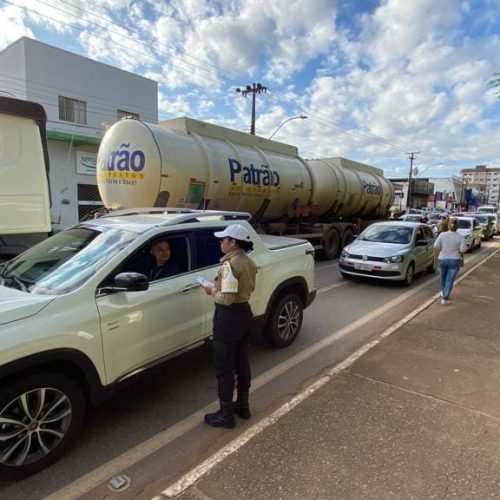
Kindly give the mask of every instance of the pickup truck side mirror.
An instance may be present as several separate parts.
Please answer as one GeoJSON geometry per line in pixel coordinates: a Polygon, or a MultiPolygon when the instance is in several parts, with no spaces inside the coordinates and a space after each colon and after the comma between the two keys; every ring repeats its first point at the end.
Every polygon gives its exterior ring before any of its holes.
{"type": "Polygon", "coordinates": [[[102,287],[100,290],[101,293],[112,293],[124,291],[143,291],[149,289],[149,281],[147,277],[143,274],[135,272],[123,272],[116,275],[112,285],[102,287]]]}

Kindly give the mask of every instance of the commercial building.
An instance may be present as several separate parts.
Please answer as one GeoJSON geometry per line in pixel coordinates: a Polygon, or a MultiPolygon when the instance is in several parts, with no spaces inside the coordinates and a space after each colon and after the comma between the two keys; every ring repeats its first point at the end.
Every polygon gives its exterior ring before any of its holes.
{"type": "Polygon", "coordinates": [[[19,98],[37,102],[43,105],[48,116],[47,129],[50,164],[50,182],[52,201],[51,213],[54,230],[64,229],[102,206],[97,188],[96,175],[96,157],[101,138],[106,128],[124,116],[128,115],[150,122],[158,122],[158,84],[154,81],[31,39],[23,37],[0,52],[0,92],[19,98]]]}
{"type": "Polygon", "coordinates": [[[464,201],[464,195],[462,182],[460,177],[454,176],[443,178],[429,178],[428,181],[434,185],[434,192],[428,201],[428,206],[450,210],[458,209],[464,201]]]}
{"type": "MultiPolygon", "coordinates": [[[[413,178],[411,179],[410,200],[410,208],[416,208],[427,207],[429,198],[434,192],[434,185],[427,179],[413,178]]],[[[394,208],[397,209],[402,210],[406,209],[408,202],[408,178],[391,178],[390,180],[395,187],[395,195],[394,208]]]]}
{"type": "Polygon", "coordinates": [[[500,202],[500,168],[489,168],[485,165],[478,165],[474,168],[461,170],[460,174],[464,188],[464,192],[469,200],[473,200],[475,204],[486,204],[499,206],[500,202]]]}

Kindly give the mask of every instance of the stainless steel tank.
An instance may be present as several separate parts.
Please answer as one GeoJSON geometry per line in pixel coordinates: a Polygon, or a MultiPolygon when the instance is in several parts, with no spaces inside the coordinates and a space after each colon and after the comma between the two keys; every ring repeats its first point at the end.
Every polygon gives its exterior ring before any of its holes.
{"type": "Polygon", "coordinates": [[[257,219],[276,220],[292,215],[299,207],[308,207],[308,213],[325,219],[341,217],[374,215],[385,213],[392,203],[393,193],[392,184],[384,178],[380,170],[341,158],[334,158],[304,161],[299,155],[296,147],[188,118],[179,118],[154,125],[128,119],[114,124],[105,135],[99,149],[97,164],[98,187],[105,206],[122,208],[163,206],[248,211],[257,219]]]}

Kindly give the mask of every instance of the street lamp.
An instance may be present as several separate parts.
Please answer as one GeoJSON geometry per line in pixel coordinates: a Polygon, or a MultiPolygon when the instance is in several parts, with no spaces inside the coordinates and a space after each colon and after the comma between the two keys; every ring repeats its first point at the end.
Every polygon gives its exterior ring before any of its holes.
{"type": "Polygon", "coordinates": [[[421,175],[430,168],[434,166],[440,166],[446,164],[442,162],[438,163],[436,163],[429,165],[420,171],[418,171],[416,166],[413,171],[417,170],[416,172],[414,174],[415,179],[416,177],[421,175]]]}
{"type": "Polygon", "coordinates": [[[307,119],[308,117],[304,115],[300,115],[292,117],[291,117],[282,122],[276,129],[269,137],[269,139],[272,139],[277,132],[288,122],[292,120],[299,119],[307,119]]]}

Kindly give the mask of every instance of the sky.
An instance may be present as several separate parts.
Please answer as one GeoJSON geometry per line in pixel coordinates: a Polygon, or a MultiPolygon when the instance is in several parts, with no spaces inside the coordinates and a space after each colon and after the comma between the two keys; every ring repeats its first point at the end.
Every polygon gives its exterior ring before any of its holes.
{"type": "Polygon", "coordinates": [[[500,68],[500,0],[137,0],[0,0],[0,51],[23,35],[158,81],[159,85],[159,120],[187,116],[243,131],[250,132],[252,95],[244,96],[236,91],[258,82],[268,90],[256,95],[256,134],[267,138],[275,132],[274,139],[297,146],[303,159],[342,156],[381,168],[387,177],[408,177],[411,152],[418,177],[438,177],[458,175],[461,169],[484,165],[500,168],[500,98],[488,83],[500,68]]]}

